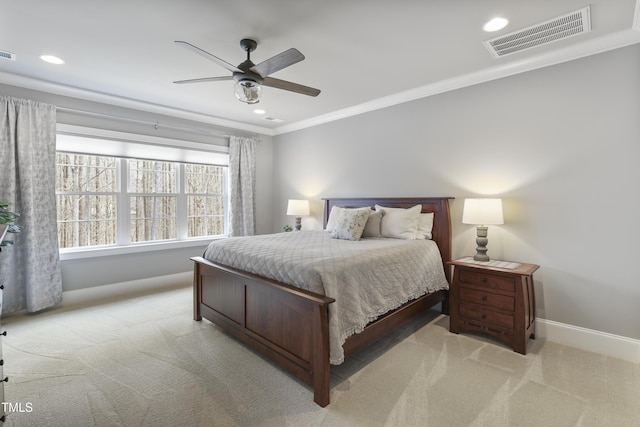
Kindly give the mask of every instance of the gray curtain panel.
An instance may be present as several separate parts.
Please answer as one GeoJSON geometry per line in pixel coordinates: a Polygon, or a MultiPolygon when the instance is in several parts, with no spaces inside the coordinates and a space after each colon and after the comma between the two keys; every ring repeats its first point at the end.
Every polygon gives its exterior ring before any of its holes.
{"type": "Polygon", "coordinates": [[[53,306],[62,300],[62,284],[57,233],[55,184],[56,112],[55,106],[32,101],[0,96],[0,200],[11,203],[11,211],[22,214],[17,222],[24,227],[23,231],[15,236],[15,246],[4,249],[0,255],[0,281],[5,284],[3,314],[23,310],[34,312],[53,306]]]}
{"type": "Polygon", "coordinates": [[[230,136],[229,157],[230,195],[230,236],[247,236],[255,234],[255,206],[256,166],[255,153],[258,139],[230,136]]]}

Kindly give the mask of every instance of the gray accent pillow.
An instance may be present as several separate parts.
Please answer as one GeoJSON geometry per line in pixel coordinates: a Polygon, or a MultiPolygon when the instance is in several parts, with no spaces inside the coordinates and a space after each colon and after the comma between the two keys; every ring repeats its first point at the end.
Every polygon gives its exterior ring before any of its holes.
{"type": "Polygon", "coordinates": [[[382,211],[377,212],[372,212],[368,219],[363,232],[362,237],[381,237],[381,223],[383,215],[382,211]]]}

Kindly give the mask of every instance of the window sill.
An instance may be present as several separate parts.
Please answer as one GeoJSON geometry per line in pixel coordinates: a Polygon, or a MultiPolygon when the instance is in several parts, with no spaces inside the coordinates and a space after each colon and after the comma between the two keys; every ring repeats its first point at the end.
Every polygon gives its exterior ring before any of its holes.
{"type": "Polygon", "coordinates": [[[88,248],[60,249],[60,261],[119,255],[126,255],[136,253],[145,253],[155,251],[167,250],[201,246],[207,246],[210,242],[216,240],[223,239],[226,237],[217,237],[185,240],[181,241],[168,241],[148,243],[135,244],[124,246],[108,246],[88,248]]]}

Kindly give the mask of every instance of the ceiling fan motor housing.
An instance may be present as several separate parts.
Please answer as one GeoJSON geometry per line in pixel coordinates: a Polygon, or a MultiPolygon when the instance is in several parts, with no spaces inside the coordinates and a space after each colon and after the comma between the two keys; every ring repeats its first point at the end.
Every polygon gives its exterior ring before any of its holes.
{"type": "Polygon", "coordinates": [[[233,72],[233,79],[236,81],[251,80],[259,84],[262,84],[263,80],[261,76],[254,72],[249,69],[255,65],[248,59],[237,67],[243,72],[233,72]]]}
{"type": "Polygon", "coordinates": [[[242,49],[249,53],[253,51],[257,48],[257,43],[255,40],[249,39],[242,39],[240,42],[242,49]]]}

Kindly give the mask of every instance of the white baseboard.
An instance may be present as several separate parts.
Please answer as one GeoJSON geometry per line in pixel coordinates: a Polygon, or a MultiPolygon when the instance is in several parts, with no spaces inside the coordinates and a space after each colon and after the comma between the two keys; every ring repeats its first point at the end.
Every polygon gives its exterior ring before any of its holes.
{"type": "Polygon", "coordinates": [[[630,338],[598,331],[538,318],[535,325],[536,337],[542,338],[551,341],[625,360],[635,363],[640,364],[640,340],[630,338]]]}
{"type": "Polygon", "coordinates": [[[142,294],[191,286],[193,279],[193,271],[173,274],[130,281],[63,292],[63,299],[61,307],[68,308],[72,306],[95,303],[117,299],[129,298],[142,294]]]}

